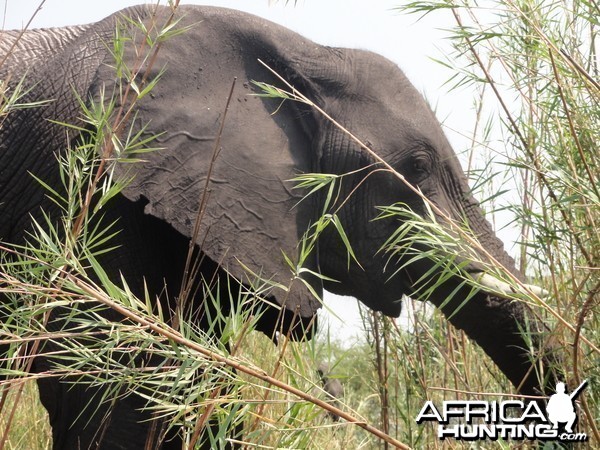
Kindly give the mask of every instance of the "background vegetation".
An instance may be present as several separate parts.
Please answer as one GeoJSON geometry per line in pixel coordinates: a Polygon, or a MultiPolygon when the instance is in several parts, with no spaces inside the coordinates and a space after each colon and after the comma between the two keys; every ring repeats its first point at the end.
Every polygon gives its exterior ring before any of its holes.
{"type": "MultiPolygon", "coordinates": [[[[400,327],[394,321],[364,310],[365,340],[351,347],[330,340],[324,331],[312,343],[300,344],[282,340],[278,346],[252,330],[251,320],[240,311],[224,319],[226,333],[218,343],[183,316],[178,327],[170,326],[151,306],[150,299],[133,299],[123,283],[116,284],[102,278],[102,268],[95,265],[94,249],[113,231],[88,229],[79,217],[93,218],[93,210],[82,216],[78,193],[91,189],[96,197],[107,199],[120,187],[104,183],[109,173],[103,162],[106,149],[98,147],[107,135],[115,142],[123,136],[118,127],[128,111],[86,111],[98,132],[62,161],[66,192],[54,198],[65,210],[64,228],[75,232],[76,239],[66,242],[56,233],[41,232],[54,225],[42,223],[18,262],[2,260],[0,290],[26,307],[14,310],[14,321],[0,328],[0,341],[12,343],[13,355],[38,339],[56,338],[45,333],[43,317],[53,308],[73,299],[125,312],[130,319],[119,331],[121,336],[108,353],[106,340],[90,341],[88,347],[104,358],[100,372],[89,356],[66,346],[67,353],[78,357],[64,362],[87,375],[86,380],[120,387],[125,383],[152,399],[153,407],[187,427],[190,444],[209,415],[218,415],[223,423],[244,419],[244,439],[259,448],[348,449],[392,448],[400,442],[414,448],[469,448],[476,445],[437,441],[433,427],[415,425],[414,419],[426,399],[497,399],[513,390],[487,357],[434,311],[417,305],[411,310],[409,327],[400,327]],[[380,432],[342,420],[334,422],[324,409],[327,399],[315,370],[319,361],[329,361],[332,376],[341,379],[345,392],[342,409],[355,421],[376,427],[380,432]],[[172,366],[130,378],[132,367],[122,362],[125,351],[148,349],[171,360],[172,366]],[[89,271],[102,280],[102,287],[89,284],[89,271]],[[216,395],[227,385],[229,394],[224,400],[216,395]],[[106,177],[89,178],[96,172],[106,177]]],[[[552,328],[554,338],[567,354],[564,362],[571,387],[588,378],[589,386],[581,398],[579,428],[590,436],[586,448],[596,448],[600,441],[597,425],[599,416],[598,311],[600,232],[600,153],[599,62],[597,50],[600,9],[596,0],[503,0],[482,2],[444,0],[399,4],[402,13],[445,14],[455,53],[441,58],[440,63],[454,72],[448,82],[449,88],[469,87],[475,92],[474,105],[479,117],[473,127],[471,148],[459,149],[474,188],[490,216],[506,210],[515,217],[521,245],[517,260],[521,270],[550,292],[545,304],[531,304],[552,328]]],[[[0,449],[48,448],[51,436],[25,363],[11,367],[7,381],[0,381],[0,449]]],[[[138,158],[140,149],[150,143],[137,140],[123,143],[120,159],[138,158]]],[[[80,328],[92,325],[101,330],[107,327],[93,311],[78,315],[80,328]]],[[[2,115],[19,106],[18,96],[2,91],[2,115]]],[[[266,288],[259,283],[244,298],[211,300],[241,304],[266,288]]],[[[168,33],[154,35],[145,51],[151,56],[168,33]]],[[[131,94],[131,106],[147,90],[122,87],[131,94]]],[[[500,448],[511,448],[515,443],[499,443],[500,448]]]]}

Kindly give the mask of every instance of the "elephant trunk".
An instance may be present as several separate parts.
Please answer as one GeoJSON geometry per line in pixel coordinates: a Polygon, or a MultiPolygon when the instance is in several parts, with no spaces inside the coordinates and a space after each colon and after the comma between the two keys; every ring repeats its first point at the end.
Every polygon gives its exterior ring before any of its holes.
{"type": "MultiPolygon", "coordinates": [[[[472,287],[464,284],[463,280],[449,280],[430,299],[449,319],[454,326],[462,330],[486,352],[517,389],[521,393],[530,395],[543,394],[545,384],[553,386],[557,379],[560,365],[555,352],[547,340],[550,334],[547,326],[536,316],[531,308],[523,302],[507,298],[515,292],[510,285],[480,271],[476,262],[470,273],[483,289],[472,295],[472,287]]],[[[470,226],[488,252],[520,281],[524,281],[525,277],[516,267],[514,259],[504,250],[502,241],[495,235],[490,224],[484,217],[480,206],[471,195],[463,195],[462,213],[467,217],[470,226]]],[[[542,288],[527,285],[530,291],[539,296],[548,295],[542,288]]],[[[428,270],[422,267],[419,271],[428,270]]]]}
{"type": "Polygon", "coordinates": [[[460,307],[465,296],[460,294],[453,297],[451,301],[445,303],[434,301],[455,327],[462,330],[487,353],[520,393],[531,395],[542,395],[546,384],[554,385],[557,380],[557,363],[550,347],[543,340],[549,330],[534,315],[530,308],[520,302],[480,292],[469,300],[467,304],[460,307]]]}
{"type": "Polygon", "coordinates": [[[502,292],[495,286],[488,292],[485,286],[479,289],[465,282],[461,276],[443,277],[444,280],[431,275],[431,263],[424,259],[412,263],[406,269],[407,278],[414,281],[408,294],[419,299],[419,292],[429,290],[430,284],[435,282],[436,286],[427,299],[437,307],[456,328],[464,331],[467,336],[483,349],[520,393],[526,395],[545,395],[545,386],[553,387],[560,377],[560,362],[555,351],[549,341],[550,331],[529,306],[523,302],[502,296],[502,292]]]}

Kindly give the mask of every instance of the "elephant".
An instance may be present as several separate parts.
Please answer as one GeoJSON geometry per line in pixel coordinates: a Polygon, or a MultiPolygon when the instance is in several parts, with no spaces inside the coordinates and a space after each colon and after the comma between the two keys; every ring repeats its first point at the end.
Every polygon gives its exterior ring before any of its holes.
{"type": "MultiPolygon", "coordinates": [[[[334,406],[339,409],[340,407],[340,401],[343,397],[344,393],[343,387],[339,379],[331,377],[331,371],[329,365],[325,362],[321,362],[317,367],[317,373],[320,379],[323,389],[329,395],[328,401],[334,406]]],[[[335,422],[339,421],[340,417],[336,414],[332,412],[328,412],[328,416],[335,422]]]]}
{"type": "MultiPolygon", "coordinates": [[[[558,353],[545,339],[549,330],[523,302],[507,300],[498,290],[483,286],[473,291],[459,275],[449,276],[428,291],[427,280],[439,270],[432,259],[387,253],[379,250],[403,222],[396,217],[382,217],[380,207],[400,204],[422,217],[430,218],[430,210],[419,191],[437,207],[433,214],[444,213],[459,221],[466,220],[484,249],[520,280],[525,281],[473,197],[459,162],[432,110],[396,64],[369,51],[322,46],[267,20],[233,10],[200,6],[180,6],[175,10],[176,26],[186,30],[163,41],[149,72],[149,81],[164,71],[152,92],[137,102],[136,119],[144,133],[155,134],[161,149],[145,154],[140,163],[115,166],[114,177],[131,180],[104,208],[105,221],[117,221],[120,231],[100,260],[111,280],[126,279],[130,290],[142,299],[145,293],[164,302],[163,310],[171,308],[180,289],[192,231],[206,184],[210,193],[202,215],[203,234],[193,243],[204,259],[200,272],[242,290],[248,281],[248,270],[287,290],[271,289],[256,328],[269,335],[279,332],[296,339],[311,338],[323,291],[356,297],[369,308],[395,318],[400,314],[402,295],[430,301],[489,355],[500,370],[522,394],[540,394],[559,377],[552,355],[558,353]],[[307,197],[289,181],[306,172],[344,176],[327,211],[334,211],[345,236],[331,225],[318,236],[314,251],[305,258],[301,277],[293,276],[286,258],[298,262],[299,241],[323,213],[327,197],[322,191],[307,197]],[[252,80],[283,86],[281,81],[265,64],[318,106],[257,95],[252,80]],[[320,111],[324,111],[375,152],[371,154],[320,111]],[[237,78],[226,119],[218,132],[233,78],[237,78]],[[413,186],[414,190],[383,166],[377,155],[413,186]],[[218,156],[211,165],[217,138],[219,142],[218,156]],[[354,257],[349,260],[346,242],[350,242],[354,257]]],[[[81,26],[2,33],[0,43],[0,77],[11,88],[23,79],[27,91],[22,101],[52,100],[30,108],[16,110],[4,117],[0,131],[0,236],[3,243],[24,244],[33,218],[60,218],[46,191],[30,174],[60,190],[60,178],[55,157],[78,137],[58,123],[81,124],[80,103],[100,99],[100,92],[112,92],[119,81],[110,44],[118,25],[138,34],[132,21],[163,24],[171,14],[171,8],[146,5],[125,9],[99,22],[81,26]]],[[[110,421],[81,413],[91,398],[90,390],[57,378],[39,378],[40,397],[49,414],[55,448],[121,448],[147,448],[144,441],[130,436],[148,436],[153,425],[141,399],[131,395],[114,402],[110,421]]],[[[50,370],[54,362],[50,356],[37,356],[31,369],[34,373],[50,370]]],[[[466,272],[477,278],[483,269],[476,262],[465,264],[466,272]]],[[[125,48],[125,62],[135,64],[135,46],[125,48]]],[[[163,448],[182,446],[176,437],[162,441],[163,448]]],[[[194,308],[208,307],[201,292],[194,299],[194,308]]],[[[421,244],[413,250],[424,255],[436,248],[421,244]]],[[[119,313],[103,312],[109,320],[120,320],[119,313]]]]}

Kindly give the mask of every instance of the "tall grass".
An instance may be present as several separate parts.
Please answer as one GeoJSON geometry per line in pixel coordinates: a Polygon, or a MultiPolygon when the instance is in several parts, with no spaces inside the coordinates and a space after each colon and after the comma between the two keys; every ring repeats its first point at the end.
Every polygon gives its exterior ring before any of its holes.
{"type": "MultiPolygon", "coordinates": [[[[478,119],[472,131],[472,146],[464,156],[464,165],[470,168],[471,181],[489,214],[511,212],[521,249],[516,256],[520,270],[550,292],[545,304],[533,303],[535,309],[553,329],[553,339],[564,349],[563,369],[572,388],[586,378],[590,383],[579,403],[580,431],[586,431],[591,440],[581,447],[594,448],[600,443],[597,425],[600,409],[598,402],[598,324],[600,241],[600,201],[599,190],[600,166],[599,61],[597,52],[600,9],[596,1],[497,1],[479,2],[451,1],[409,2],[400,8],[405,12],[424,14],[444,14],[452,24],[447,31],[456,52],[439,61],[451,74],[448,81],[450,88],[469,86],[476,94],[474,105],[478,119]],[[497,194],[504,191],[516,193],[507,203],[497,194]]],[[[396,369],[384,390],[389,396],[395,383],[405,386],[391,403],[402,406],[397,412],[403,431],[398,438],[412,446],[445,447],[453,444],[439,442],[431,429],[422,429],[411,423],[425,399],[494,399],[488,393],[510,392],[511,388],[496,372],[484,355],[468,343],[462,333],[452,329],[434,313],[432,317],[421,312],[414,317],[414,332],[377,335],[386,329],[387,318],[371,317],[370,323],[379,320],[384,323],[371,327],[372,347],[389,354],[387,366],[396,369]]]]}
{"type": "MultiPolygon", "coordinates": [[[[61,162],[66,194],[54,196],[65,212],[63,222],[67,235],[49,222],[40,224],[27,249],[19,249],[20,258],[2,261],[0,290],[15,299],[13,322],[0,328],[0,339],[13,345],[12,355],[22,355],[28,341],[56,338],[45,331],[44,318],[57,305],[88,303],[96,307],[78,314],[64,342],[64,366],[54,370],[82,374],[81,382],[103,384],[116,393],[124,386],[147,397],[149,407],[185,429],[187,443],[192,446],[211,415],[225,425],[243,420],[244,433],[236,438],[253,448],[368,449],[402,447],[402,442],[414,448],[470,448],[472,444],[438,441],[434,427],[417,425],[414,420],[425,400],[464,399],[498,399],[513,389],[485,354],[428,307],[410,307],[408,328],[376,313],[364,311],[366,341],[349,348],[322,335],[310,343],[293,343],[283,337],[276,348],[270,340],[252,331],[255,318],[246,315],[243,306],[268,293],[272,287],[259,279],[236,298],[207,297],[205,301],[234,304],[232,315],[214,319],[224,334],[220,341],[196,327],[190,317],[181,314],[176,327],[153,306],[153,298],[134,298],[124,281],[107,280],[95,257],[114,230],[93,228],[94,208],[79,199],[92,197],[107,201],[123,186],[111,182],[108,160],[113,151],[99,146],[103,142],[118,142],[124,131],[115,126],[129,112],[86,107],[86,115],[98,134],[89,136],[82,147],[65,152],[61,162]],[[322,389],[315,368],[323,360],[329,361],[334,375],[343,381],[345,393],[339,412],[322,389]],[[169,363],[159,367],[137,368],[127,355],[151,352],[169,363]],[[130,319],[122,324],[106,323],[96,308],[112,308],[130,319]],[[76,345],[83,330],[96,329],[99,337],[87,336],[85,353],[76,345]],[[341,422],[332,422],[325,410],[344,414],[341,422]],[[102,283],[91,283],[89,272],[102,283]]],[[[599,10],[596,1],[488,1],[483,5],[449,0],[403,4],[404,12],[446,14],[455,53],[441,62],[455,73],[449,79],[450,86],[473,86],[478,117],[465,161],[486,211],[506,210],[515,216],[521,247],[518,257],[519,268],[551,293],[543,305],[530,297],[533,309],[553,328],[553,338],[565,351],[564,369],[572,386],[587,378],[590,384],[581,398],[580,429],[592,436],[587,448],[594,448],[600,442],[596,424],[598,416],[598,321],[600,196],[598,192],[600,126],[597,42],[599,10]],[[504,187],[519,194],[506,205],[498,194],[500,173],[515,183],[504,187]]],[[[48,448],[49,435],[31,380],[21,392],[22,381],[33,378],[23,365],[3,372],[0,426],[0,448],[48,448]]],[[[328,215],[307,233],[304,248],[308,252],[322,227],[333,226],[344,236],[334,215],[328,215]]],[[[120,145],[122,159],[134,159],[152,143],[134,139],[120,145]]],[[[306,189],[333,189],[334,179],[305,176],[297,182],[306,189]]],[[[148,94],[150,87],[133,85],[139,74],[124,70],[131,80],[122,89],[132,94],[132,112],[136,97],[148,94]]],[[[150,60],[165,36],[158,33],[144,52],[150,60]]],[[[215,449],[226,441],[226,425],[213,435],[215,449]]],[[[2,105],[7,113],[18,97],[2,105]]],[[[509,448],[513,444],[500,442],[499,448],[509,448]]],[[[117,60],[120,44],[115,45],[117,60]]]]}

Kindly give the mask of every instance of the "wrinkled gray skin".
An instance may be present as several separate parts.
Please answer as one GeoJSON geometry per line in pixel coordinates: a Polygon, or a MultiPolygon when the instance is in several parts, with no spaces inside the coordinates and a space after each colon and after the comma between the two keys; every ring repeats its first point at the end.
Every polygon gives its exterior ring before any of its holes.
{"type": "MultiPolygon", "coordinates": [[[[233,77],[238,77],[221,144],[222,148],[212,179],[210,201],[203,224],[210,227],[202,250],[210,259],[202,270],[207,274],[217,268],[220,278],[227,272],[242,280],[246,277],[238,261],[266,277],[287,285],[291,275],[280,254],[295,255],[297,239],[322,210],[317,200],[294,207],[302,193],[291,190],[290,179],[302,172],[347,173],[375,162],[350,139],[312,109],[288,101],[278,110],[279,101],[250,96],[252,79],[280,84],[257,60],[264,61],[370,146],[440,207],[457,218],[465,217],[487,250],[522,279],[470,193],[465,176],[437,120],[421,96],[392,62],[370,52],[320,46],[286,29],[253,16],[229,10],[196,6],[180,8],[181,26],[193,25],[189,31],[164,43],[152,74],[165,67],[166,73],[153,93],[140,103],[140,123],[150,122],[149,132],[165,132],[158,143],[166,149],[146,156],[149,161],[133,166],[134,182],[105,209],[109,220],[119,217],[122,232],[115,240],[123,245],[101,261],[115,280],[121,271],[136,294],[143,296],[142,277],[146,277],[151,294],[160,294],[166,281],[169,293],[178,293],[184,259],[220,120],[233,77]]],[[[106,47],[113,35],[119,14],[151,20],[150,10],[139,6],[87,26],[27,32],[0,70],[2,78],[11,73],[13,83],[26,73],[31,91],[26,100],[55,99],[48,106],[12,113],[2,124],[0,139],[0,238],[5,242],[22,243],[32,215],[40,218],[40,205],[52,213],[52,206],[28,171],[58,187],[55,153],[67,147],[65,130],[45,119],[76,123],[80,116],[73,88],[84,98],[98,98],[103,85],[110,94],[116,83],[112,58],[106,47]]],[[[371,308],[398,317],[402,293],[415,296],[416,283],[431,265],[425,261],[413,264],[388,281],[394,267],[383,270],[387,256],[376,252],[398,224],[393,220],[371,222],[379,213],[376,207],[401,202],[424,214],[423,202],[392,175],[380,171],[364,178],[374,167],[345,179],[340,199],[362,184],[338,213],[362,268],[352,262],[348,270],[346,250],[335,232],[326,232],[319,241],[318,251],[306,266],[340,282],[322,285],[315,279],[308,280],[319,293],[324,288],[334,293],[354,295],[371,308]]],[[[119,402],[102,426],[101,413],[91,419],[85,414],[76,419],[93,394],[80,387],[72,388],[56,378],[39,381],[41,398],[50,415],[55,448],[86,448],[101,441],[101,448],[143,448],[151,423],[139,423],[149,415],[136,411],[144,402],[132,395],[119,402]]],[[[532,395],[541,389],[535,370],[531,370],[528,346],[518,330],[528,317],[533,331],[543,330],[523,305],[480,292],[450,319],[453,325],[463,330],[486,351],[515,386],[522,385],[521,392],[532,395]]],[[[274,290],[271,300],[285,306],[284,329],[301,338],[299,327],[291,331],[293,311],[307,324],[320,306],[297,281],[289,295],[274,290]]],[[[457,287],[460,280],[448,279],[429,300],[438,306],[457,287]]],[[[466,297],[466,288],[459,288],[441,310],[449,316],[466,297]]],[[[259,327],[269,335],[277,326],[277,312],[267,311],[259,327]]],[[[0,45],[4,56],[17,33],[5,32],[0,45]]],[[[50,358],[36,358],[33,371],[43,371],[52,365],[50,358]]],[[[57,311],[48,327],[62,326],[57,311]]],[[[165,22],[166,9],[159,9],[158,24],[165,22]]],[[[554,378],[551,370],[545,366],[545,375],[554,378]]],[[[202,309],[201,298],[194,307],[202,309]]],[[[126,57],[133,64],[133,52],[126,57]]],[[[162,299],[171,306],[174,299],[162,299]]]]}

